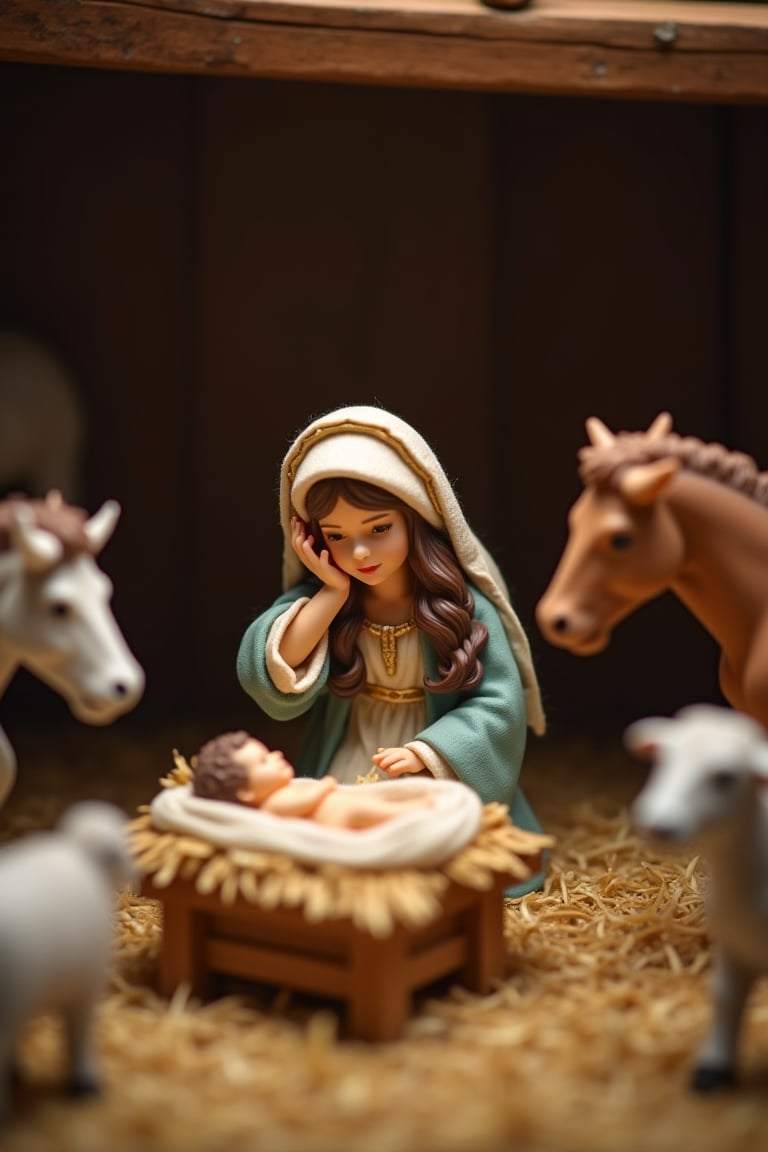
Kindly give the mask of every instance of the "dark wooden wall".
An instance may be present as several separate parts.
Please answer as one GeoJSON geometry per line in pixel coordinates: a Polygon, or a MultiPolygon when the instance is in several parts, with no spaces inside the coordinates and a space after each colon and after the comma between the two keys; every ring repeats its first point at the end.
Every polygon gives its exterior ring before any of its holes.
{"type": "Polygon", "coordinates": [[[279,590],[280,552],[276,491],[279,462],[292,434],[313,414],[345,402],[382,402],[413,422],[431,440],[456,483],[468,515],[502,562],[530,633],[554,730],[596,726],[612,737],[625,719],[716,695],[714,646],[678,604],[666,597],[620,627],[607,653],[584,661],[549,648],[534,628],[533,611],[564,544],[566,510],[577,494],[576,455],[590,413],[617,427],[641,426],[668,406],[678,429],[752,452],[768,468],[766,289],[768,261],[768,109],[623,103],[2,66],[0,70],[0,324],[23,327],[51,342],[76,374],[88,414],[86,496],[90,507],[112,495],[124,504],[124,517],[103,561],[116,580],[116,612],[149,677],[138,719],[208,713],[253,726],[253,708],[235,682],[234,657],[244,625],[279,590]]]}

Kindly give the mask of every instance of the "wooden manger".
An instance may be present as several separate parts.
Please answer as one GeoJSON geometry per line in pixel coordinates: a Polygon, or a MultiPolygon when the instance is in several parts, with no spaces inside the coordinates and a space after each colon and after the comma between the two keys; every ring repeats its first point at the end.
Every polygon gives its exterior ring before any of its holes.
{"type": "Polygon", "coordinates": [[[183,984],[203,1000],[215,996],[218,978],[224,976],[328,999],[341,1005],[346,1036],[376,1042],[396,1040],[412,1012],[414,993],[448,977],[477,993],[487,993],[505,973],[503,910],[505,889],[533,874],[541,865],[542,853],[552,840],[511,826],[504,805],[492,804],[484,807],[482,828],[473,842],[438,869],[364,872],[343,866],[310,866],[273,854],[217,848],[193,837],[155,831],[146,812],[134,822],[134,849],[145,875],[143,893],[162,902],[163,934],[158,963],[158,989],[168,998],[183,984]]]}

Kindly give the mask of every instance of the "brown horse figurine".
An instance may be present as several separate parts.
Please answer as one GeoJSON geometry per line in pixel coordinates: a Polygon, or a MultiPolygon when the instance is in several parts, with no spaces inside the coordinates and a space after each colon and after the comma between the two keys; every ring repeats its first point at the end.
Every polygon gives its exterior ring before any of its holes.
{"type": "Polygon", "coordinates": [[[732,706],[768,725],[768,473],[760,473],[752,457],[672,432],[669,413],[660,414],[646,432],[613,434],[597,417],[586,421],[591,444],[579,452],[581,478],[586,487],[569,513],[569,539],[553,577],[535,612],[540,629],[549,641],[583,656],[599,652],[608,644],[613,627],[639,605],[671,589],[715,639],[721,650],[719,675],[722,691],[732,706]]]}

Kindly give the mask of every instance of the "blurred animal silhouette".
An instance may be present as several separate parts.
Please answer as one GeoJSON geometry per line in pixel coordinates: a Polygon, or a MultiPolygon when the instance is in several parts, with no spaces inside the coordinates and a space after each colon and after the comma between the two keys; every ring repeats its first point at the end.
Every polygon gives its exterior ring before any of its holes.
{"type": "Polygon", "coordinates": [[[112,949],[115,887],[133,879],[134,871],[125,836],[125,816],[110,804],[92,801],[75,804],[65,812],[55,831],[35,833],[0,848],[0,1123],[9,1112],[9,1083],[15,1067],[15,1053],[23,1025],[36,1013],[58,1012],[63,1019],[68,1057],[67,1088],[73,1096],[98,1090],[99,1080],[92,1045],[93,1021],[99,998],[103,993],[112,949]]]}
{"type": "Polygon", "coordinates": [[[699,1054],[692,1085],[701,1092],[734,1082],[737,1045],[748,995],[757,977],[768,970],[768,737],[761,725],[743,714],[705,704],[682,709],[674,718],[647,718],[630,725],[624,736],[630,750],[651,757],[654,763],[648,782],[633,804],[632,817],[638,828],[662,842],[676,844],[696,843],[706,855],[711,874],[708,913],[714,951],[713,1022],[699,1054]]]}
{"type": "Polygon", "coordinates": [[[0,331],[0,497],[20,490],[41,498],[51,489],[59,489],[70,502],[80,499],[81,468],[84,434],[84,412],[72,376],[59,357],[41,343],[22,333],[9,330],[0,331]]]}

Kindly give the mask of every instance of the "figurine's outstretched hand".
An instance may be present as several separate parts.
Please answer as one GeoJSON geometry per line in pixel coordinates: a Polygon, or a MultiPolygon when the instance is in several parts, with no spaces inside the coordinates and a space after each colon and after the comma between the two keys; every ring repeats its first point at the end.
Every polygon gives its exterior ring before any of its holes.
{"type": "Polygon", "coordinates": [[[373,763],[381,770],[394,777],[409,774],[417,774],[427,771],[424,764],[415,753],[405,747],[397,747],[393,748],[379,748],[372,758],[373,763]]]}
{"type": "Polygon", "coordinates": [[[305,567],[311,572],[326,586],[348,595],[351,581],[349,576],[333,564],[328,549],[322,549],[319,556],[314,550],[314,538],[311,534],[307,534],[305,524],[300,518],[295,516],[291,522],[291,544],[296,554],[305,567]]]}

